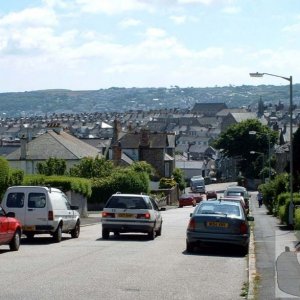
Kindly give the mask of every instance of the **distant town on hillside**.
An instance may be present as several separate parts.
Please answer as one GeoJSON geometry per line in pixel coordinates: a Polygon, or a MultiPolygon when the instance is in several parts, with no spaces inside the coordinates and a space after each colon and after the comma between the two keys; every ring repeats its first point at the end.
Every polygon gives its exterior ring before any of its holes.
{"type": "MultiPolygon", "coordinates": [[[[132,110],[140,110],[147,111],[167,108],[190,109],[197,103],[226,103],[229,108],[237,108],[253,106],[257,105],[258,101],[262,99],[264,103],[271,103],[274,105],[280,103],[288,103],[290,95],[288,86],[261,85],[255,86],[245,85],[241,86],[213,87],[200,88],[192,87],[182,88],[178,86],[155,88],[124,88],[114,87],[107,89],[81,91],[63,90],[47,90],[18,92],[0,93],[0,109],[2,116],[11,117],[21,117],[39,115],[43,115],[51,113],[77,113],[86,112],[90,113],[99,112],[118,112],[120,113],[132,110]]],[[[298,106],[300,98],[300,83],[293,85],[293,103],[298,106]]]]}

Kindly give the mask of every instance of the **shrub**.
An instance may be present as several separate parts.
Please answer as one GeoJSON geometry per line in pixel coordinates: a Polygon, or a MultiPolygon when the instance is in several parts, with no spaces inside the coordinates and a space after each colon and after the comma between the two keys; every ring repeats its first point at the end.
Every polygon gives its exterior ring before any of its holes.
{"type": "Polygon", "coordinates": [[[295,211],[295,224],[294,229],[296,230],[300,230],[300,208],[297,208],[295,211]]]}
{"type": "Polygon", "coordinates": [[[14,169],[10,169],[9,171],[8,186],[10,186],[21,185],[23,181],[24,177],[24,171],[22,170],[14,169]]]}
{"type": "Polygon", "coordinates": [[[174,179],[170,178],[166,178],[164,177],[160,179],[159,185],[159,189],[171,188],[177,185],[177,183],[174,179]]]}

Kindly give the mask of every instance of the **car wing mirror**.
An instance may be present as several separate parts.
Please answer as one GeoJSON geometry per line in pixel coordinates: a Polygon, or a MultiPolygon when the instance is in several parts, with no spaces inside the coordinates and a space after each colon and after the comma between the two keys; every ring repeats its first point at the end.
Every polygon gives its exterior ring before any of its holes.
{"type": "Polygon", "coordinates": [[[247,216],[247,220],[250,221],[254,221],[254,217],[252,216],[247,216]]]}
{"type": "Polygon", "coordinates": [[[9,212],[5,215],[8,217],[15,218],[15,213],[13,212],[9,212]]]}
{"type": "Polygon", "coordinates": [[[193,213],[190,213],[190,217],[192,217],[193,213]]]}
{"type": "Polygon", "coordinates": [[[166,211],[166,208],[164,207],[162,207],[158,210],[162,211],[166,211]]]}

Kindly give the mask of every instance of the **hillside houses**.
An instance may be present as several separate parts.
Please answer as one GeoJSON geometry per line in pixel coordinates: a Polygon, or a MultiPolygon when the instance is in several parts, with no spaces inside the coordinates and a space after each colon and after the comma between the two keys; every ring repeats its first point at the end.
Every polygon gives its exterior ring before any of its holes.
{"type": "MultiPolygon", "coordinates": [[[[192,109],[167,109],[143,111],[144,110],[130,111],[122,114],[118,113],[106,112],[71,114],[64,113],[20,118],[2,118],[0,124],[1,154],[9,159],[14,168],[21,156],[21,140],[24,135],[28,140],[28,145],[32,145],[41,138],[50,135],[51,126],[59,127],[63,136],[71,136],[83,143],[77,146],[82,148],[84,144],[93,148],[93,154],[108,155],[110,159],[114,159],[125,165],[138,160],[145,160],[151,163],[156,169],[160,176],[170,176],[174,168],[185,165],[186,167],[190,164],[177,164],[174,153],[178,153],[190,161],[216,160],[218,154],[211,146],[212,142],[225,130],[232,124],[237,124],[243,120],[257,118],[256,112],[243,108],[229,109],[225,103],[196,103],[192,109]],[[143,146],[142,140],[146,132],[150,141],[143,146]],[[115,135],[115,120],[118,120],[118,127],[119,133],[115,135]]],[[[289,119],[284,111],[281,116],[277,111],[275,122],[267,113],[262,115],[261,121],[266,124],[278,129],[281,133],[282,144],[289,142],[289,130],[285,130],[289,119]]],[[[297,127],[299,114],[294,113],[295,131],[297,127]]],[[[50,154],[64,157],[62,153],[54,151],[50,154]]],[[[36,151],[34,159],[39,160],[38,155],[36,151]]],[[[205,174],[209,174],[210,170],[205,169],[205,174]]],[[[83,156],[77,155],[77,161],[83,156]]],[[[30,171],[34,172],[34,164],[30,171]]],[[[46,159],[40,154],[41,159],[46,159]]],[[[229,174],[233,177],[237,174],[229,174]]],[[[84,154],[88,155],[89,151],[84,154]]]]}

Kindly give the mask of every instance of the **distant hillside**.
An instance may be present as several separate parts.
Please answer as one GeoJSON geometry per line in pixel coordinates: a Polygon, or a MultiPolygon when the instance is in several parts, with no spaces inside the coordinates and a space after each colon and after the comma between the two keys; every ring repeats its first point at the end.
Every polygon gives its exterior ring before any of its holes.
{"type": "MultiPolygon", "coordinates": [[[[239,107],[253,105],[262,97],[263,101],[276,104],[280,101],[287,104],[289,100],[289,90],[288,86],[259,85],[261,86],[230,86],[226,87],[188,88],[181,88],[177,86],[169,88],[112,88],[106,89],[82,91],[60,90],[45,90],[14,93],[0,93],[0,111],[8,116],[15,117],[33,115],[43,115],[47,113],[55,113],[65,112],[69,113],[92,112],[122,112],[132,110],[146,110],[166,108],[174,108],[187,109],[192,108],[195,103],[216,102],[225,102],[228,107],[239,107]]],[[[293,96],[294,104],[299,104],[300,94],[300,84],[293,85],[293,96]]]]}

